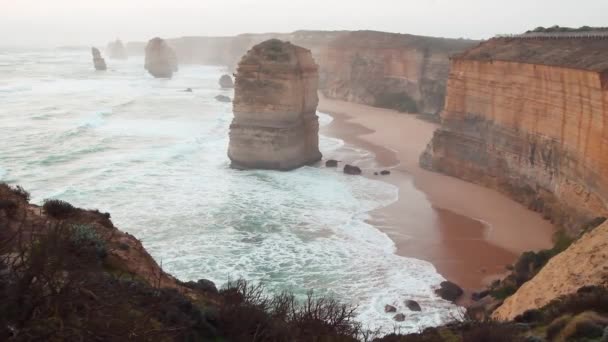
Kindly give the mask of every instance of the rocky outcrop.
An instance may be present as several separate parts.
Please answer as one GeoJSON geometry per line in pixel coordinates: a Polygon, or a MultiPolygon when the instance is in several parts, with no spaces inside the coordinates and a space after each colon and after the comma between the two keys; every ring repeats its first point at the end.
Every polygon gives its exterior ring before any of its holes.
{"type": "Polygon", "coordinates": [[[406,111],[430,113],[435,114],[443,107],[450,54],[463,51],[478,42],[462,39],[448,39],[369,31],[297,31],[292,33],[280,34],[244,34],[232,37],[186,37],[168,40],[175,49],[180,61],[199,64],[222,65],[234,70],[241,57],[250,47],[270,39],[280,39],[311,50],[312,55],[319,65],[320,88],[325,96],[354,102],[406,111]]]}
{"type": "Polygon", "coordinates": [[[582,237],[563,252],[553,257],[535,277],[521,286],[516,293],[507,299],[493,314],[493,318],[503,320],[511,320],[528,310],[541,308],[560,296],[576,293],[583,286],[608,286],[608,223],[604,223],[582,237]]]}
{"type": "Polygon", "coordinates": [[[101,71],[105,71],[107,68],[105,61],[102,57],[100,52],[98,48],[92,47],[92,53],[94,66],[96,70],[101,71]]]}
{"type": "Polygon", "coordinates": [[[607,216],[608,180],[608,63],[608,39],[589,39],[495,38],[452,58],[445,109],[442,115],[442,126],[435,134],[420,162],[424,167],[497,189],[544,215],[558,225],[573,233],[585,223],[599,216],[607,216]]]}
{"type": "Polygon", "coordinates": [[[464,292],[459,286],[452,282],[448,281],[444,281],[440,283],[440,288],[436,289],[435,293],[443,299],[450,301],[455,301],[461,297],[464,292]]]}
{"type": "Polygon", "coordinates": [[[226,74],[220,77],[219,82],[220,87],[225,89],[232,88],[234,87],[234,83],[231,76],[226,74]]]}
{"type": "Polygon", "coordinates": [[[228,154],[234,168],[244,168],[288,170],[319,161],[322,157],[318,147],[318,120],[316,109],[318,103],[317,88],[318,78],[317,67],[309,50],[289,43],[273,39],[256,45],[242,58],[237,70],[233,104],[234,118],[230,128],[230,140],[228,154]]]}
{"type": "Polygon", "coordinates": [[[171,78],[174,72],[178,71],[178,66],[176,54],[173,50],[163,39],[157,37],[150,40],[147,45],[145,51],[145,69],[152,75],[157,78],[171,78]]]}
{"type": "Polygon", "coordinates": [[[116,41],[112,42],[109,43],[107,47],[106,52],[110,59],[118,59],[123,60],[128,58],[128,56],[125,48],[121,40],[117,39],[116,41]]]}

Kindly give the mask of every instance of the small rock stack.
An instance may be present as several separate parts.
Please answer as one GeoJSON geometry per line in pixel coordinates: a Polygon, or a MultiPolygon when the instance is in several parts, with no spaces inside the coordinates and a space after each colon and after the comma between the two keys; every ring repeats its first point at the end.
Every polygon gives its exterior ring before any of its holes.
{"type": "Polygon", "coordinates": [[[96,70],[101,71],[105,71],[107,68],[105,61],[102,57],[100,51],[96,47],[92,47],[92,51],[94,66],[96,70]]]}
{"type": "Polygon", "coordinates": [[[153,76],[157,78],[171,78],[174,72],[178,71],[177,57],[174,51],[163,39],[157,37],[150,40],[147,45],[145,51],[145,69],[153,76]]]}
{"type": "Polygon", "coordinates": [[[118,59],[123,60],[128,58],[126,50],[121,40],[117,39],[116,41],[112,42],[109,43],[107,47],[107,51],[106,51],[110,59],[118,59]]]}

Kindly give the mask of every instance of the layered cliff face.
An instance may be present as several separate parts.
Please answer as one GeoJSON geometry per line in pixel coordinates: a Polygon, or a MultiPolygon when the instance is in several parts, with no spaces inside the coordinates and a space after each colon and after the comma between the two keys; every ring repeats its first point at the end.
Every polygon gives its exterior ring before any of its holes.
{"type": "Polygon", "coordinates": [[[576,293],[583,286],[608,286],[608,223],[604,223],[585,235],[563,252],[552,258],[544,268],[531,280],[522,285],[515,294],[508,298],[493,314],[493,318],[501,320],[511,320],[528,310],[541,308],[560,296],[576,293]]]}
{"type": "Polygon", "coordinates": [[[93,61],[95,69],[99,71],[103,71],[107,69],[107,67],[105,61],[102,57],[100,52],[98,48],[92,47],[92,51],[93,61]]]}
{"type": "Polygon", "coordinates": [[[443,122],[420,161],[424,167],[488,186],[508,194],[571,232],[575,232],[583,223],[599,216],[607,216],[608,182],[608,88],[608,40],[584,39],[501,39],[488,41],[452,59],[443,122]]]}
{"type": "Polygon", "coordinates": [[[174,72],[178,71],[178,66],[176,54],[173,50],[163,39],[157,37],[150,40],[147,45],[145,51],[145,69],[152,75],[157,78],[171,78],[174,72]]]}
{"type": "Polygon", "coordinates": [[[449,66],[449,55],[463,50],[473,45],[475,41],[437,38],[368,31],[357,31],[342,35],[329,43],[320,53],[318,59],[321,70],[321,87],[324,95],[348,101],[412,112],[436,113],[442,109],[449,66]]]}
{"type": "MultiPolygon", "coordinates": [[[[319,65],[320,88],[326,96],[375,106],[386,107],[403,111],[418,111],[428,113],[437,113],[443,106],[449,66],[449,55],[463,50],[474,45],[475,41],[460,39],[447,39],[369,31],[297,31],[292,33],[244,34],[232,37],[187,37],[170,39],[169,43],[173,46],[180,61],[187,63],[222,65],[234,70],[239,60],[252,46],[269,39],[278,39],[291,42],[296,45],[309,49],[319,65]]],[[[135,50],[141,44],[129,43],[135,50]]]]}
{"type": "Polygon", "coordinates": [[[235,83],[235,97],[233,103],[234,118],[230,128],[230,141],[228,154],[234,168],[250,168],[288,170],[316,162],[322,158],[318,146],[318,120],[316,109],[318,103],[317,90],[318,78],[317,67],[309,50],[290,43],[272,39],[255,46],[244,56],[238,66],[235,83]]]}

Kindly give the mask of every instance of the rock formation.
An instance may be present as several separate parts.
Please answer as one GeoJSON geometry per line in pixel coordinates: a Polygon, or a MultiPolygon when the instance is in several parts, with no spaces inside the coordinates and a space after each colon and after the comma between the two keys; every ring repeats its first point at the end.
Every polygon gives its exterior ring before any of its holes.
{"type": "Polygon", "coordinates": [[[445,109],[442,115],[442,128],[436,131],[427,151],[420,159],[424,167],[497,189],[544,215],[558,225],[573,233],[586,222],[600,216],[607,216],[608,180],[608,39],[576,38],[495,38],[452,58],[445,109]]]}
{"type": "Polygon", "coordinates": [[[152,75],[157,78],[171,78],[174,72],[178,71],[178,66],[176,54],[173,50],[163,39],[157,37],[150,40],[147,45],[145,51],[145,69],[152,75]]]}
{"type": "Polygon", "coordinates": [[[219,84],[221,88],[233,88],[234,86],[233,80],[232,79],[230,75],[225,74],[221,76],[219,80],[219,84]]]}
{"type": "Polygon", "coordinates": [[[316,109],[318,103],[317,90],[318,77],[316,65],[309,50],[283,41],[272,39],[256,45],[242,58],[237,70],[233,104],[234,118],[230,128],[230,140],[228,154],[234,168],[248,168],[288,170],[319,161],[322,156],[318,147],[318,120],[316,109]]]}
{"type": "Polygon", "coordinates": [[[608,286],[608,223],[607,221],[582,237],[567,249],[550,260],[533,279],[523,284],[516,293],[507,299],[493,314],[494,319],[511,320],[528,310],[540,308],[560,296],[575,293],[583,286],[608,286]]]}
{"type": "Polygon", "coordinates": [[[120,59],[122,60],[127,59],[127,53],[123,44],[121,40],[117,39],[117,40],[108,44],[106,52],[110,59],[120,59]]]}
{"type": "Polygon", "coordinates": [[[94,65],[95,69],[99,71],[105,71],[107,68],[105,61],[101,56],[100,50],[92,46],[92,53],[94,65]]]}

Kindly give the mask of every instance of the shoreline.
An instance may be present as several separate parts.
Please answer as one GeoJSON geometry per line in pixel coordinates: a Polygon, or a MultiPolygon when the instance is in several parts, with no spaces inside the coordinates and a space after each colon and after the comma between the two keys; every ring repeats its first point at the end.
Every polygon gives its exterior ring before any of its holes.
{"type": "Polygon", "coordinates": [[[363,148],[375,154],[375,161],[378,166],[391,171],[389,176],[374,176],[373,171],[381,171],[363,166],[363,175],[368,178],[387,182],[396,186],[399,190],[398,200],[390,205],[371,211],[369,223],[388,235],[395,243],[397,255],[430,261],[443,277],[460,285],[463,289],[471,291],[480,288],[501,277],[506,272],[505,266],[514,262],[520,254],[528,250],[537,250],[551,247],[554,228],[537,213],[531,211],[496,191],[455,178],[425,170],[419,167],[418,160],[438,125],[418,118],[414,115],[364,105],[329,99],[320,96],[319,110],[332,116],[334,121],[320,130],[323,134],[339,138],[350,144],[363,148]]]}

